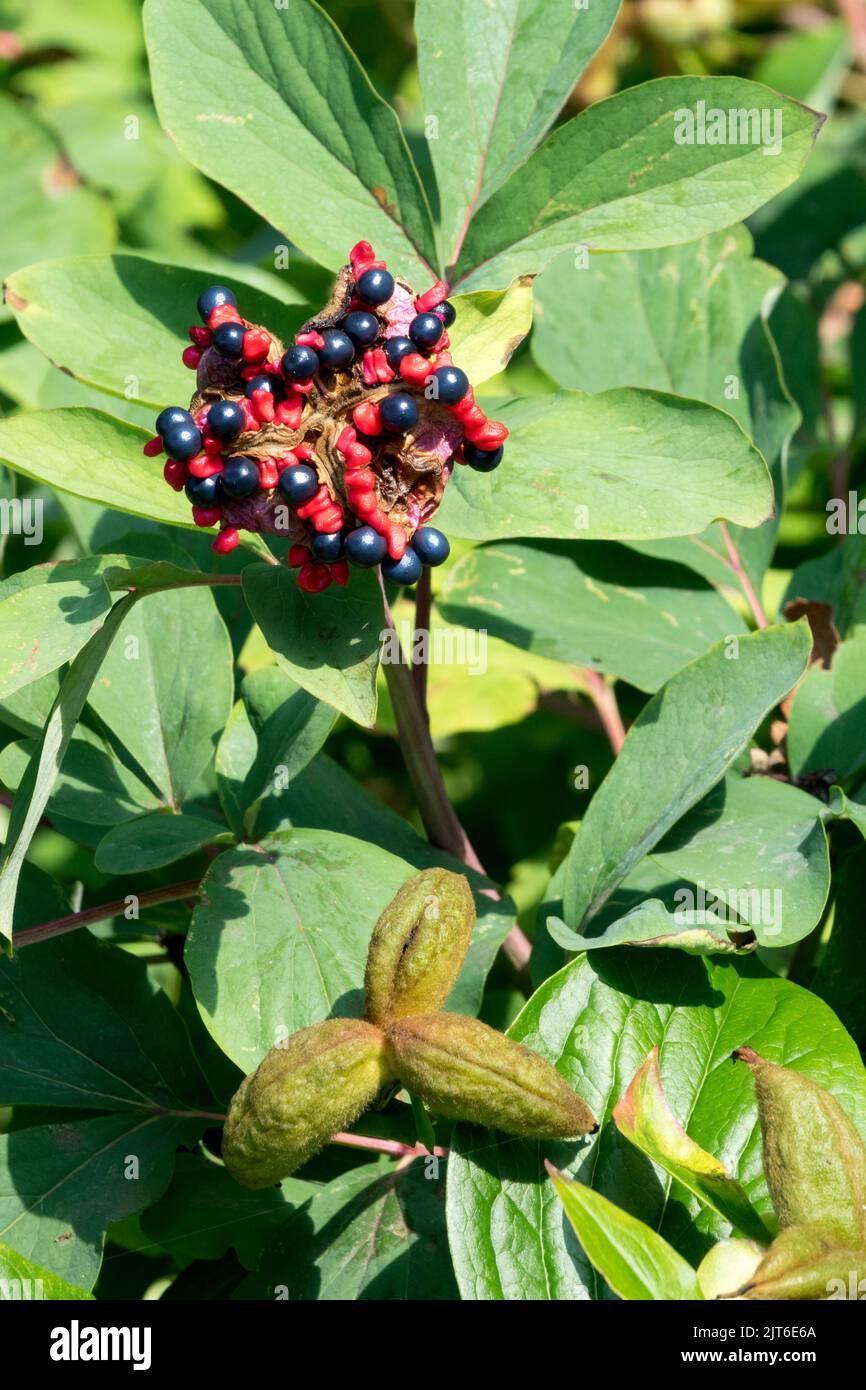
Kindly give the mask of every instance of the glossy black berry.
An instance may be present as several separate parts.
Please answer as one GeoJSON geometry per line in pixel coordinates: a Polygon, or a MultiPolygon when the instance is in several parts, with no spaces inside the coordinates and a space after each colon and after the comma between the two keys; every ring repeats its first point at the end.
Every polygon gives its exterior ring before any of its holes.
{"type": "Polygon", "coordinates": [[[358,295],[364,302],[374,306],[381,305],[390,299],[394,292],[394,278],[387,270],[372,268],[363,273],[357,281],[357,289],[358,295]]]}
{"type": "Polygon", "coordinates": [[[332,563],[340,559],[344,553],[344,536],[339,532],[334,533],[317,533],[310,542],[310,549],[314,558],[321,562],[332,563]]]}
{"type": "Polygon", "coordinates": [[[337,329],[330,329],[323,332],[324,347],[319,350],[319,358],[323,366],[332,369],[338,369],[346,367],[353,362],[355,355],[354,344],[347,334],[337,329]]]}
{"type": "Polygon", "coordinates": [[[446,366],[435,369],[430,380],[436,383],[434,387],[425,384],[425,391],[429,391],[430,398],[436,400],[447,406],[457,405],[466,395],[469,389],[469,380],[465,373],[459,368],[452,366],[446,366]]]}
{"type": "Polygon", "coordinates": [[[169,457],[182,461],[187,461],[199,453],[202,447],[202,436],[195,424],[185,425],[176,426],[169,430],[164,437],[164,444],[169,457]]]}
{"type": "Polygon", "coordinates": [[[223,355],[232,358],[239,358],[242,354],[244,337],[247,330],[242,324],[231,322],[218,325],[214,330],[212,335],[214,347],[223,355]]]}
{"type": "Polygon", "coordinates": [[[503,446],[499,446],[495,451],[482,450],[466,440],[463,445],[463,452],[465,460],[475,471],[489,472],[498,467],[501,462],[504,451],[503,446]]]}
{"type": "Polygon", "coordinates": [[[245,416],[241,407],[233,401],[223,400],[215,403],[210,407],[207,418],[207,427],[210,433],[218,439],[226,441],[235,440],[245,427],[245,416]]]}
{"type": "Polygon", "coordinates": [[[353,311],[344,317],[339,326],[349,337],[357,348],[366,347],[373,343],[379,334],[380,326],[378,319],[373,315],[364,311],[353,311]]]}
{"type": "Polygon", "coordinates": [[[382,422],[388,430],[397,433],[404,433],[417,423],[419,416],[418,406],[414,398],[405,392],[398,392],[384,398],[380,403],[380,414],[382,422]]]}
{"type": "Polygon", "coordinates": [[[350,561],[356,565],[363,567],[372,567],[380,563],[387,553],[387,545],[385,539],[369,525],[365,525],[351,532],[346,539],[346,552],[350,561]]]}
{"type": "Polygon", "coordinates": [[[227,304],[236,307],[236,297],[231,290],[223,286],[216,285],[205,289],[199,296],[197,302],[197,311],[206,324],[214,308],[227,304]]]}
{"type": "Polygon", "coordinates": [[[220,476],[222,493],[229,498],[240,499],[251,496],[259,489],[260,481],[259,467],[253,459],[246,457],[235,457],[227,462],[220,476]]]}
{"type": "Polygon", "coordinates": [[[396,371],[403,357],[416,351],[415,346],[408,337],[398,335],[387,339],[384,346],[386,358],[391,368],[396,371]]]}
{"type": "Polygon", "coordinates": [[[456,319],[456,311],[450,301],[446,300],[440,303],[433,311],[437,316],[441,318],[444,326],[447,330],[453,324],[456,319]]]}
{"type": "Polygon", "coordinates": [[[287,350],[282,359],[281,365],[283,373],[290,381],[297,382],[307,381],[319,371],[320,365],[320,360],[316,351],[311,347],[303,345],[294,345],[287,350]]]}
{"type": "Polygon", "coordinates": [[[388,557],[382,561],[382,573],[386,579],[398,584],[407,585],[414,585],[420,577],[422,572],[422,563],[418,556],[412,548],[407,548],[402,558],[398,562],[388,557]]]}
{"type": "Polygon", "coordinates": [[[282,401],[285,397],[285,386],[281,378],[271,373],[263,373],[253,377],[245,386],[245,396],[252,401],[253,392],[257,390],[265,390],[274,396],[276,402],[282,401]]]}
{"type": "Polygon", "coordinates": [[[203,478],[190,477],[185,486],[185,493],[190,502],[195,506],[208,508],[219,504],[220,496],[220,474],[214,474],[203,478]]]}
{"type": "Polygon", "coordinates": [[[417,348],[424,350],[434,347],[442,335],[444,330],[443,320],[433,313],[422,313],[413,318],[409,326],[409,336],[417,348]]]}
{"type": "Polygon", "coordinates": [[[306,464],[291,465],[283,470],[279,476],[278,487],[285,498],[292,506],[299,506],[312,498],[319,488],[318,480],[315,470],[306,464]]]}
{"type": "Polygon", "coordinates": [[[450,543],[443,533],[434,527],[423,527],[416,531],[411,543],[412,548],[424,566],[437,566],[443,563],[448,557],[450,553],[450,543]]]}
{"type": "Polygon", "coordinates": [[[179,406],[172,406],[163,409],[156,419],[155,426],[156,433],[164,438],[171,429],[184,426],[194,426],[194,420],[189,411],[179,406]]]}

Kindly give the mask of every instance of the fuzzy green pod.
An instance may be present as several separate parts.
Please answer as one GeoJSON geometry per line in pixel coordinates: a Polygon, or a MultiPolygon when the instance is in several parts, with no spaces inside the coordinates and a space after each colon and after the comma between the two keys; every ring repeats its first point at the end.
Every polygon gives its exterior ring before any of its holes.
{"type": "Polygon", "coordinates": [[[859,1297],[858,1288],[866,1270],[866,1254],[862,1251],[844,1249],[826,1232],[814,1226],[798,1226],[784,1229],[770,1247],[760,1264],[734,1296],[756,1301],[777,1300],[825,1300],[831,1298],[859,1297]]]}
{"type": "Polygon", "coordinates": [[[237,1182],[249,1188],[262,1188],[278,1183],[314,1155],[334,1133],[351,1125],[389,1079],[382,1032],[369,1024],[357,1019],[331,1019],[292,1034],[285,1045],[272,1048],[255,1072],[245,1078],[232,1100],[224,1130],[222,1152],[226,1167],[237,1182]]]}
{"type": "Polygon", "coordinates": [[[453,1014],[437,1013],[397,1019],[386,1033],[393,1071],[410,1091],[446,1118],[461,1119],[525,1137],[553,1139],[575,1139],[598,1128],[593,1114],[551,1064],[538,1055],[477,1020],[453,1014]]]}
{"type": "Polygon", "coordinates": [[[832,1095],[802,1074],[765,1060],[747,1046],[735,1051],[734,1058],[748,1063],[755,1081],[762,1136],[764,1171],[781,1230],[791,1227],[819,1227],[839,1243],[856,1249],[866,1247],[866,1149],[854,1125],[832,1095]]]}
{"type": "Polygon", "coordinates": [[[370,942],[365,976],[366,1018],[383,1028],[392,1020],[410,1015],[434,1012],[442,1006],[451,991],[464,960],[475,921],[474,901],[465,876],[435,867],[416,874],[403,885],[376,923],[370,942]]]}

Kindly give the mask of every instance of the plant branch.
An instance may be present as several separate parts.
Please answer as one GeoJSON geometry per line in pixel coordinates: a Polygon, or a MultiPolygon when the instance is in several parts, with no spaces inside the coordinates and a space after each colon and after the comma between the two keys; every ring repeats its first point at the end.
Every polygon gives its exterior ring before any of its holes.
{"type": "Polygon", "coordinates": [[[760,601],[742,562],[739,552],[732,539],[726,521],[720,521],[720,529],[728,554],[731,566],[739,580],[742,591],[748,602],[758,627],[765,628],[769,625],[760,601]]]}
{"type": "MultiPolygon", "coordinates": [[[[431,1151],[419,1144],[414,1145],[368,1136],[339,1132],[331,1136],[329,1143],[370,1150],[402,1158],[431,1156],[431,1151]]],[[[447,1157],[449,1152],[447,1148],[436,1146],[432,1151],[432,1155],[438,1157],[447,1157]]]]}
{"type": "MultiPolygon", "coordinates": [[[[123,898],[61,917],[14,933],[13,944],[16,949],[87,926],[122,914],[128,906],[127,898],[123,898]]],[[[195,879],[155,889],[137,896],[139,908],[151,907],[165,903],[196,897],[200,886],[200,880],[195,879]]]]}
{"type": "MultiPolygon", "coordinates": [[[[422,647],[422,651],[430,652],[430,631],[432,596],[431,573],[429,567],[425,567],[416,587],[416,599],[414,629],[415,633],[426,632],[427,640],[422,647]]],[[[412,674],[418,699],[429,721],[426,702],[427,696],[427,678],[428,660],[414,660],[414,645],[412,674]]]]}
{"type": "MultiPolygon", "coordinates": [[[[420,700],[410,666],[402,660],[383,663],[403,755],[427,834],[433,845],[446,851],[481,874],[486,873],[450,802],[433,746],[425,707],[420,700]]],[[[519,925],[514,925],[503,943],[502,950],[524,985],[531,945],[519,925]]],[[[386,626],[395,639],[392,646],[402,652],[380,574],[386,626]]],[[[501,896],[490,888],[484,892],[495,900],[501,896]]]]}
{"type": "Polygon", "coordinates": [[[587,691],[615,756],[619,754],[625,739],[626,733],[614,689],[604,679],[599,673],[591,669],[581,668],[581,674],[587,685],[587,691]]]}

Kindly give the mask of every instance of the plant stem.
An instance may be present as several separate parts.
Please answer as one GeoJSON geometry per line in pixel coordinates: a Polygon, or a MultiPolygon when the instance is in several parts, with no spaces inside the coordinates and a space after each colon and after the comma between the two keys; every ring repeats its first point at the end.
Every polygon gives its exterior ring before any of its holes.
{"type": "MultiPolygon", "coordinates": [[[[415,634],[422,632],[427,634],[426,642],[422,646],[422,652],[426,650],[429,658],[430,644],[430,626],[432,597],[431,574],[429,567],[425,567],[416,587],[415,634]]],[[[414,660],[414,644],[412,674],[419,702],[429,722],[429,716],[426,705],[428,660],[414,660]]]]}
{"type": "MultiPolygon", "coordinates": [[[[128,906],[127,899],[123,898],[67,915],[14,933],[13,946],[18,949],[55,936],[61,935],[87,925],[121,915],[128,906]]],[[[201,881],[196,879],[155,889],[137,896],[139,909],[197,896],[201,881]]]]}
{"type": "MultiPolygon", "coordinates": [[[[330,1143],[346,1146],[371,1150],[397,1157],[420,1157],[430,1155],[431,1151],[419,1144],[414,1146],[397,1141],[394,1141],[368,1136],[339,1132],[331,1136],[330,1143]]],[[[432,1155],[438,1157],[447,1157],[449,1152],[447,1148],[437,1146],[432,1151],[432,1155]]]]}
{"type": "Polygon", "coordinates": [[[731,566],[737,575],[743,592],[749,604],[758,628],[764,628],[768,627],[768,621],[756,592],[746,572],[737,548],[732,540],[726,521],[720,521],[720,530],[725,543],[731,566]]]}
{"type": "Polygon", "coordinates": [[[626,736],[625,729],[614,690],[597,671],[581,668],[581,673],[587,684],[588,693],[615,756],[619,754],[626,736]]]}
{"type": "MultiPolygon", "coordinates": [[[[481,874],[486,874],[450,802],[432,743],[426,709],[419,696],[409,665],[402,660],[383,663],[403,755],[427,834],[433,845],[446,851],[481,874]]],[[[502,945],[503,952],[518,975],[524,975],[531,951],[531,944],[517,923],[511,930],[502,945]]],[[[395,638],[394,647],[400,648],[388,600],[382,583],[385,624],[395,638]]],[[[488,889],[485,893],[496,900],[500,897],[496,890],[488,889]]]]}

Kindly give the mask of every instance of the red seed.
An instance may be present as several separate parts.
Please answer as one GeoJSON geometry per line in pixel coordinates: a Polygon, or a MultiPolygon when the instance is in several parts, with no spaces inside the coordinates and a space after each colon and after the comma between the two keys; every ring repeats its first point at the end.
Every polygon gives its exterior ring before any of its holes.
{"type": "Polygon", "coordinates": [[[215,553],[222,554],[226,554],[232,551],[239,543],[239,533],[237,528],[229,527],[222,530],[212,543],[212,548],[215,553]]]}
{"type": "Polygon", "coordinates": [[[382,384],[387,384],[395,379],[396,374],[389,364],[383,348],[377,348],[373,350],[373,362],[378,382],[382,384]]]}
{"type": "Polygon", "coordinates": [[[272,392],[265,389],[257,389],[253,391],[251,399],[253,407],[259,420],[264,423],[273,421],[275,416],[275,405],[272,392]]]}
{"type": "Polygon", "coordinates": [[[270,349],[272,339],[265,330],[258,328],[251,328],[246,333],[243,340],[242,351],[243,360],[247,362],[259,362],[266,357],[270,349]]]}
{"type": "Polygon", "coordinates": [[[157,456],[163,452],[163,444],[162,440],[158,435],[149,440],[143,447],[143,454],[148,457],[153,457],[157,456]]]}
{"type": "Polygon", "coordinates": [[[295,544],[290,547],[287,559],[287,563],[289,567],[294,568],[300,567],[310,559],[311,552],[307,546],[300,544],[295,544]]]}
{"type": "Polygon", "coordinates": [[[343,524],[344,516],[341,508],[335,505],[318,511],[312,516],[312,523],[315,530],[323,534],[332,534],[340,530],[343,524]]]}
{"type": "Polygon", "coordinates": [[[397,523],[389,523],[386,533],[389,555],[396,561],[401,559],[407,547],[407,539],[404,529],[397,523]]]}
{"type": "Polygon", "coordinates": [[[310,346],[319,351],[323,349],[325,345],[325,341],[321,334],[314,330],[295,335],[295,344],[310,346]]]}
{"type": "Polygon", "coordinates": [[[356,279],[364,268],[368,268],[375,257],[375,253],[370,243],[362,240],[353,247],[349,254],[349,259],[356,279]]]}
{"type": "Polygon", "coordinates": [[[205,452],[212,457],[221,456],[226,443],[211,436],[205,436],[203,443],[205,452]]]}
{"type": "Polygon", "coordinates": [[[425,313],[433,310],[448,297],[449,288],[446,282],[438,279],[429,290],[416,299],[415,306],[418,313],[425,313]]]}
{"type": "Polygon", "coordinates": [[[275,460],[276,467],[279,474],[287,467],[296,463],[299,457],[292,451],[288,451],[284,457],[275,460]]]}
{"type": "Polygon", "coordinates": [[[467,437],[472,438],[473,433],[488,423],[487,418],[483,410],[478,406],[473,404],[460,418],[465,433],[467,437]]]}
{"type": "Polygon", "coordinates": [[[375,487],[375,477],[369,467],[365,467],[355,469],[347,469],[344,474],[344,482],[349,489],[356,489],[362,491],[368,491],[375,487]]]}
{"type": "Polygon", "coordinates": [[[212,339],[212,335],[208,328],[200,325],[192,325],[188,330],[188,334],[192,343],[199,348],[203,349],[211,345],[212,339]]]}
{"type": "Polygon", "coordinates": [[[474,389],[470,386],[464,398],[454,406],[448,407],[453,416],[458,420],[462,421],[469,411],[475,407],[474,389]]]}
{"type": "Polygon", "coordinates": [[[367,400],[363,402],[355,408],[352,415],[353,421],[360,432],[370,436],[375,436],[382,433],[382,427],[379,403],[367,400]]]}
{"type": "Polygon", "coordinates": [[[223,468],[222,460],[210,456],[204,453],[200,453],[191,460],[188,465],[190,475],[197,478],[205,478],[222,472],[223,468]]]}
{"type": "Polygon", "coordinates": [[[191,370],[197,369],[203,355],[201,349],[194,346],[189,346],[182,352],[182,360],[184,365],[191,370]]]}
{"type": "Polygon", "coordinates": [[[362,373],[365,384],[369,386],[373,386],[377,384],[378,380],[375,362],[375,354],[372,349],[367,349],[364,353],[362,360],[362,373]]]}
{"type": "Polygon", "coordinates": [[[364,468],[372,461],[372,452],[364,445],[356,442],[350,445],[345,452],[347,462],[352,469],[364,468]]]}
{"type": "Polygon", "coordinates": [[[342,431],[337,439],[336,446],[337,450],[345,456],[349,448],[354,445],[357,439],[357,433],[355,429],[350,426],[346,426],[342,431]]]}
{"type": "Polygon", "coordinates": [[[245,429],[255,431],[259,429],[260,423],[253,402],[244,396],[240,398],[237,402],[243,412],[245,421],[245,429]]]}
{"type": "Polygon", "coordinates": [[[271,459],[262,459],[258,460],[260,487],[264,489],[271,489],[277,485],[279,475],[279,471],[275,462],[271,459]]]}
{"type": "Polygon", "coordinates": [[[207,323],[208,328],[212,331],[221,324],[231,322],[244,323],[236,307],[226,303],[227,304],[218,305],[212,310],[207,323]]]}
{"type": "Polygon", "coordinates": [[[495,421],[488,421],[477,429],[466,429],[467,436],[479,449],[492,451],[498,449],[508,436],[509,431],[505,425],[495,421]]]}
{"type": "Polygon", "coordinates": [[[312,379],[308,379],[301,382],[293,382],[293,390],[303,396],[307,395],[312,391],[314,383],[312,379]]]}
{"type": "Polygon", "coordinates": [[[221,509],[218,507],[207,508],[203,507],[193,506],[192,513],[195,525],[199,527],[210,527],[218,523],[221,518],[221,509]]]}
{"type": "Polygon", "coordinates": [[[399,365],[400,374],[404,381],[414,385],[422,385],[431,374],[432,366],[430,361],[416,352],[403,357],[399,365]]]}
{"type": "Polygon", "coordinates": [[[313,446],[307,443],[303,443],[295,446],[292,452],[297,459],[303,461],[309,461],[314,457],[315,451],[313,446]]]}
{"type": "Polygon", "coordinates": [[[349,567],[346,560],[339,560],[330,565],[330,570],[333,581],[342,587],[347,585],[349,577],[349,567]]]}
{"type": "Polygon", "coordinates": [[[353,491],[349,499],[352,509],[357,516],[369,519],[374,512],[378,512],[378,503],[374,491],[353,491]]]}
{"type": "Polygon", "coordinates": [[[332,581],[332,577],[328,566],[316,563],[308,562],[301,566],[298,575],[298,585],[304,592],[317,593],[329,587],[332,581]]]}
{"type": "Polygon", "coordinates": [[[181,461],[168,459],[164,467],[163,474],[166,482],[176,491],[180,492],[184,487],[187,477],[187,464],[181,461]]]}
{"type": "Polygon", "coordinates": [[[323,508],[331,505],[331,499],[327,487],[321,484],[315,495],[306,503],[297,509],[297,515],[302,519],[307,519],[323,508]]]}
{"type": "Polygon", "coordinates": [[[275,408],[274,423],[290,429],[296,429],[300,426],[303,410],[303,401],[301,397],[295,396],[279,403],[275,408]]]}

